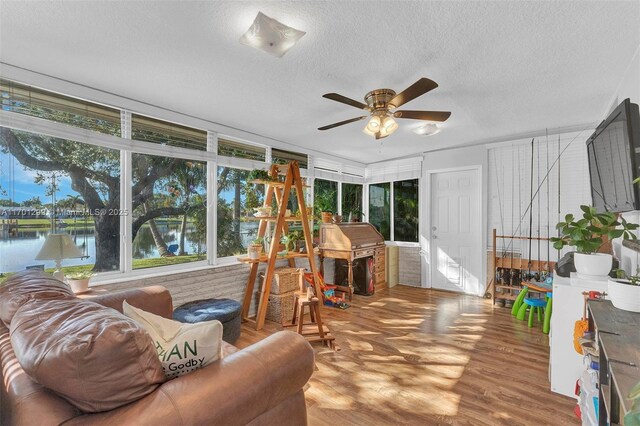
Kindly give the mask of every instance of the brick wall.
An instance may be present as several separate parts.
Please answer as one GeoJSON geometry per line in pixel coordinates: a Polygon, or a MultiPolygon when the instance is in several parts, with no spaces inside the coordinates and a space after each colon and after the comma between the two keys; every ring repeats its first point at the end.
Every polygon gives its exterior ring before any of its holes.
{"type": "Polygon", "coordinates": [[[420,247],[411,247],[399,246],[399,284],[420,287],[421,285],[421,268],[420,247]]]}
{"type": "MultiPolygon", "coordinates": [[[[229,298],[242,302],[249,274],[249,267],[244,264],[234,264],[227,266],[218,266],[196,271],[183,272],[156,277],[129,280],[95,287],[97,289],[113,292],[121,290],[156,285],[165,286],[171,293],[174,307],[190,301],[208,298],[229,298]]],[[[255,304],[258,284],[257,281],[254,285],[254,295],[249,315],[254,315],[257,308],[255,304]]],[[[307,259],[296,259],[296,267],[306,268],[308,264],[307,259]]],[[[288,267],[287,261],[279,261],[276,267],[288,267]]],[[[264,271],[265,265],[261,265],[260,271],[264,271]]]]}

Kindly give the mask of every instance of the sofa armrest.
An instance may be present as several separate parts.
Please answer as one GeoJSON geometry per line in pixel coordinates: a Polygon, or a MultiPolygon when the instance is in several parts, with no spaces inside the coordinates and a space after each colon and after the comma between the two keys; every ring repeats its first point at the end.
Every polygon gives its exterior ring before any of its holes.
{"type": "Polygon", "coordinates": [[[166,318],[172,319],[173,311],[173,305],[170,292],[164,287],[160,286],[151,286],[147,287],[101,294],[96,296],[90,295],[82,297],[107,307],[113,308],[122,313],[122,304],[125,299],[130,305],[166,318]]]}
{"type": "MultiPolygon", "coordinates": [[[[164,383],[155,392],[136,402],[109,412],[82,416],[73,419],[69,424],[98,425],[126,424],[145,425],[245,425],[301,392],[313,372],[314,364],[314,351],[302,336],[292,332],[285,331],[276,333],[249,347],[226,357],[206,367],[164,383]]],[[[290,419],[279,424],[306,424],[306,414],[304,419],[290,419]]],[[[302,406],[298,413],[307,413],[302,406]]],[[[299,402],[304,405],[304,398],[299,402]]]]}

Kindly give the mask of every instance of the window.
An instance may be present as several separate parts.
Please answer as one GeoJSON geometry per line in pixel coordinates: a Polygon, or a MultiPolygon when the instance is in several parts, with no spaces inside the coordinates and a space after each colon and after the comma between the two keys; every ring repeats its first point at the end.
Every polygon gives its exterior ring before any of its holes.
{"type": "Polygon", "coordinates": [[[397,181],[393,183],[394,209],[394,241],[418,242],[419,204],[419,184],[418,179],[411,179],[413,180],[397,181]]]}
{"type": "Polygon", "coordinates": [[[266,148],[233,141],[221,138],[218,138],[218,155],[229,157],[248,159],[258,161],[265,161],[266,157],[266,148]]]}
{"type": "Polygon", "coordinates": [[[300,168],[308,168],[308,156],[305,154],[282,150],[276,148],[272,148],[272,162],[278,164],[286,164],[294,160],[298,162],[300,168]]]}
{"type": "Polygon", "coordinates": [[[320,179],[314,179],[314,209],[317,216],[323,211],[335,213],[338,209],[338,195],[337,191],[338,187],[338,182],[320,179]]]}
{"type": "Polygon", "coordinates": [[[259,221],[243,221],[242,218],[251,215],[255,212],[254,208],[262,206],[264,199],[264,185],[251,184],[247,182],[249,171],[226,167],[218,167],[217,174],[218,183],[217,206],[217,258],[238,255],[244,253],[251,240],[257,236],[259,221]]]}
{"type": "Polygon", "coordinates": [[[166,157],[138,154],[132,154],[133,192],[132,204],[133,218],[132,235],[133,269],[137,269],[191,262],[206,259],[206,163],[166,157]]]}
{"type": "Polygon", "coordinates": [[[118,270],[120,266],[120,215],[127,213],[120,210],[120,155],[119,151],[52,137],[0,127],[0,273],[21,271],[28,267],[42,266],[52,272],[56,263],[52,260],[33,260],[50,233],[68,233],[83,254],[83,258],[65,259],[62,263],[64,272],[69,273],[92,269],[97,272],[118,270]]]}
{"type": "Polygon", "coordinates": [[[132,139],[140,141],[202,151],[206,151],[207,147],[207,131],[200,130],[136,114],[132,114],[132,139]]]}
{"type": "Polygon", "coordinates": [[[369,184],[369,222],[377,228],[384,238],[387,241],[391,240],[390,233],[390,183],[369,184]]]}
{"type": "Polygon", "coordinates": [[[363,186],[360,184],[342,183],[342,210],[343,220],[351,221],[354,219],[362,220],[362,206],[363,186]]]}
{"type": "Polygon", "coordinates": [[[3,110],[37,117],[81,128],[116,136],[120,136],[120,110],[66,96],[5,80],[0,80],[0,94],[3,110]]]}

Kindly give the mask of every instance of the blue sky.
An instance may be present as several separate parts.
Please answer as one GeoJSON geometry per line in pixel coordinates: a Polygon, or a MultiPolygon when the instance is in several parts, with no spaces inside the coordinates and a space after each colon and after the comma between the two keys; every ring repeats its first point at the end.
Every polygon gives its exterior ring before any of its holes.
{"type": "MultiPolygon", "coordinates": [[[[46,190],[45,184],[39,185],[34,183],[35,171],[27,170],[16,160],[11,155],[0,153],[0,188],[8,193],[5,195],[0,193],[0,199],[14,199],[12,200],[19,203],[38,195],[44,204],[51,203],[50,197],[43,196],[46,190]]],[[[68,197],[66,195],[77,195],[77,193],[71,189],[71,180],[67,177],[63,177],[58,180],[59,188],[56,198],[61,199],[68,197]]],[[[220,195],[225,201],[230,202],[234,197],[234,189],[222,191],[220,195]]]]}
{"type": "MultiPolygon", "coordinates": [[[[45,185],[39,185],[34,183],[35,171],[27,170],[16,160],[11,155],[0,153],[0,186],[7,194],[0,194],[0,199],[12,199],[16,202],[21,202],[38,195],[44,203],[51,202],[44,195],[46,189],[45,185]]],[[[67,195],[75,195],[76,193],[71,188],[71,181],[68,177],[63,177],[58,180],[59,190],[57,194],[58,198],[66,198],[67,195]]]]}

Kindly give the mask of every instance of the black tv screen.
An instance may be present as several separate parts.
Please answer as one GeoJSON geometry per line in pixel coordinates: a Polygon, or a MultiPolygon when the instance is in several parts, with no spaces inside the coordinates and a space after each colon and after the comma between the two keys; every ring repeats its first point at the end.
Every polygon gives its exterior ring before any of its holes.
{"type": "Polygon", "coordinates": [[[598,127],[587,141],[587,145],[593,205],[599,212],[622,212],[634,210],[640,210],[640,188],[639,184],[633,184],[633,180],[640,176],[640,115],[638,105],[631,103],[629,99],[625,99],[598,127]]]}

